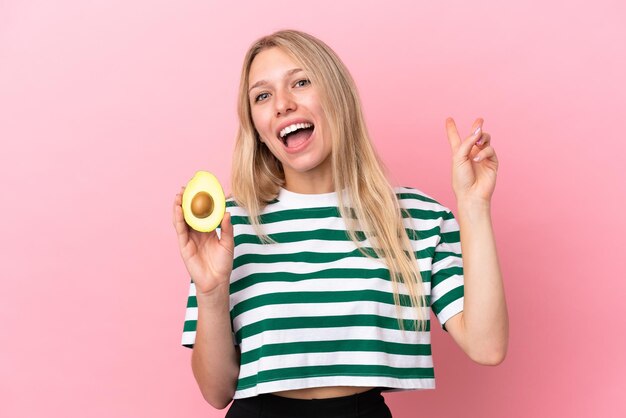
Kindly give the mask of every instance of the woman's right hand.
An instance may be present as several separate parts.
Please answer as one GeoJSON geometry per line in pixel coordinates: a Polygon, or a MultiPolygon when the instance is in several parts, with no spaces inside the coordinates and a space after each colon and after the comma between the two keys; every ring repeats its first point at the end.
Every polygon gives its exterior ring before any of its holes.
{"type": "Polygon", "coordinates": [[[184,185],[176,196],[173,207],[173,223],[178,237],[179,249],[186,267],[196,287],[196,296],[209,295],[220,286],[229,284],[233,264],[234,250],[233,227],[230,220],[230,213],[226,211],[221,222],[221,238],[218,238],[216,231],[206,232],[200,232],[193,229],[185,222],[182,210],[182,195],[185,189],[184,185]]]}

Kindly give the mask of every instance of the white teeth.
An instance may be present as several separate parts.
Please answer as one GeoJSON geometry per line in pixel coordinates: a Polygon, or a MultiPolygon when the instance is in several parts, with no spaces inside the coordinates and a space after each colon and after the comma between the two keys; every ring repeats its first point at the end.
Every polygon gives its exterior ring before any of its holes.
{"type": "Polygon", "coordinates": [[[293,124],[281,130],[279,134],[282,139],[285,135],[298,129],[303,129],[312,127],[313,125],[309,123],[300,123],[296,124],[293,124]]]}

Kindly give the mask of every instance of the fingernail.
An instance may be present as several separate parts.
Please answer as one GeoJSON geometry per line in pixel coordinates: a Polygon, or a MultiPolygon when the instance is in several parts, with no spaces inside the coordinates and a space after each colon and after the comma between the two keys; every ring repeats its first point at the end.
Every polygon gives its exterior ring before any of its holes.
{"type": "Polygon", "coordinates": [[[478,156],[477,156],[473,158],[473,161],[477,162],[480,161],[480,157],[478,156]]]}
{"type": "Polygon", "coordinates": [[[473,134],[475,137],[480,135],[481,131],[481,127],[479,126],[474,132],[473,134]]]}

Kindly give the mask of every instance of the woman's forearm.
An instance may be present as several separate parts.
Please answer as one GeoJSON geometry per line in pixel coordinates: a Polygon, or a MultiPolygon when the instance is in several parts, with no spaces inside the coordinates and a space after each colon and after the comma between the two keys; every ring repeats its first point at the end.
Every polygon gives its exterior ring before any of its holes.
{"type": "Polygon", "coordinates": [[[458,201],[458,214],[465,281],[463,323],[465,331],[466,344],[471,358],[485,364],[498,364],[503,360],[506,354],[508,342],[508,315],[502,278],[497,255],[495,239],[492,226],[489,201],[458,201]]]}
{"type": "Polygon", "coordinates": [[[228,405],[234,396],[239,372],[239,355],[233,344],[229,310],[229,297],[228,284],[217,288],[210,296],[197,295],[198,309],[198,316],[196,334],[192,357],[192,369],[197,382],[206,401],[216,408],[222,409],[228,405]]]}

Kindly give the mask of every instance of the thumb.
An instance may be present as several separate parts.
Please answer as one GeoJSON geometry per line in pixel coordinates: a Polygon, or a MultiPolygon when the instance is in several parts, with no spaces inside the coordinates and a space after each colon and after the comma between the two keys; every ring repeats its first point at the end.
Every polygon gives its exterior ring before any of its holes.
{"type": "Polygon", "coordinates": [[[221,222],[221,227],[220,242],[232,251],[234,247],[233,228],[231,221],[231,217],[230,212],[226,211],[223,218],[221,222]]]}

